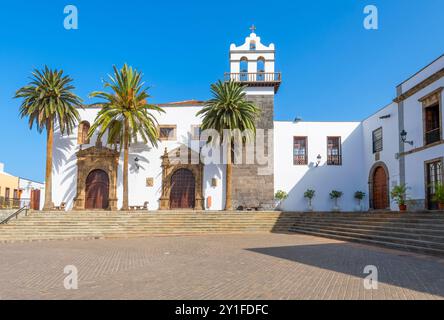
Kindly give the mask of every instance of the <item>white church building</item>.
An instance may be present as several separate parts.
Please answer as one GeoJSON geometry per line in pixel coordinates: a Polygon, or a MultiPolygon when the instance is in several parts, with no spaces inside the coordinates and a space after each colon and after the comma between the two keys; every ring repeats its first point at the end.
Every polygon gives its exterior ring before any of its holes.
{"type": "MultiPolygon", "coordinates": [[[[255,33],[251,33],[240,46],[230,45],[230,71],[224,77],[245,84],[247,97],[263,110],[257,125],[259,129],[268,130],[269,146],[267,154],[273,170],[267,175],[260,175],[261,164],[235,165],[233,171],[233,204],[235,209],[272,209],[276,190],[285,191],[289,195],[280,208],[286,211],[306,211],[308,205],[303,193],[308,189],[316,190],[313,205],[314,211],[331,211],[334,205],[329,195],[332,190],[342,191],[343,195],[338,201],[341,211],[356,211],[358,203],[354,196],[356,191],[366,192],[366,196],[362,202],[362,210],[398,210],[397,205],[389,198],[392,186],[403,184],[408,185],[408,210],[434,210],[438,205],[432,201],[435,184],[444,182],[444,148],[442,111],[444,80],[444,55],[397,86],[393,102],[360,122],[330,122],[274,121],[274,97],[279,91],[282,76],[275,68],[275,44],[264,45],[255,33]]],[[[158,115],[160,138],[159,146],[155,148],[142,143],[130,145],[129,176],[129,206],[153,210],[183,209],[210,210],[223,210],[225,198],[225,165],[196,163],[177,164],[170,160],[187,146],[190,158],[199,157],[202,145],[199,141],[199,127],[201,120],[196,114],[206,102],[191,100],[160,105],[166,112],[158,115]]],[[[67,210],[103,209],[118,210],[122,204],[122,177],[123,155],[111,147],[104,145],[94,137],[89,141],[84,134],[94,121],[99,108],[87,106],[79,110],[82,121],[70,136],[62,136],[56,129],[53,154],[53,200],[56,206],[64,205],[67,210]]]]}

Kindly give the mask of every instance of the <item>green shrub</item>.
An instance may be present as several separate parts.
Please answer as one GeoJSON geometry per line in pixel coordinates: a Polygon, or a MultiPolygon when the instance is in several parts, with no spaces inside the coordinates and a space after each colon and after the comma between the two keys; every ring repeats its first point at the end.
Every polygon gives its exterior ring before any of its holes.
{"type": "Polygon", "coordinates": [[[281,201],[282,201],[288,198],[288,194],[285,191],[279,190],[275,193],[275,199],[281,201]]]}

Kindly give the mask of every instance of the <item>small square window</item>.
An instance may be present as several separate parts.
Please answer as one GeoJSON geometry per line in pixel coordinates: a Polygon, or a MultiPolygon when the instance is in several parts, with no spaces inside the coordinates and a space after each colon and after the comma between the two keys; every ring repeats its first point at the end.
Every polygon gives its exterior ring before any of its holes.
{"type": "Polygon", "coordinates": [[[159,128],[159,139],[162,141],[172,141],[176,140],[176,125],[160,125],[159,128]]]}

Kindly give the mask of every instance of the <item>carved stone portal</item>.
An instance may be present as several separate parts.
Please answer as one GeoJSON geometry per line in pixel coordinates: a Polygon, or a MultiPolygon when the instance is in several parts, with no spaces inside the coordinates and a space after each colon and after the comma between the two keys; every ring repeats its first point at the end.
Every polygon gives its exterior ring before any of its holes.
{"type": "Polygon", "coordinates": [[[172,187],[171,182],[172,177],[175,172],[180,169],[187,169],[193,174],[195,183],[195,205],[194,210],[204,210],[203,191],[203,164],[202,164],[198,153],[186,147],[175,149],[169,152],[166,149],[162,157],[162,194],[160,200],[160,210],[171,210],[170,197],[172,187]]]}
{"type": "Polygon", "coordinates": [[[109,176],[109,205],[108,210],[117,210],[117,175],[119,156],[119,152],[102,146],[99,142],[96,146],[83,150],[77,151],[77,168],[78,172],[77,177],[77,190],[76,197],[74,200],[74,210],[85,210],[85,200],[86,181],[89,174],[95,170],[102,170],[109,176]]]}

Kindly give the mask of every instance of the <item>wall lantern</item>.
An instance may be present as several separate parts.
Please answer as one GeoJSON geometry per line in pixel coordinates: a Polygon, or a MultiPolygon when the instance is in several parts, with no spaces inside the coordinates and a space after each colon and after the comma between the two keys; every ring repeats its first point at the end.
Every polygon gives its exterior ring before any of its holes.
{"type": "Polygon", "coordinates": [[[401,134],[400,132],[401,140],[402,142],[410,145],[413,146],[414,142],[412,141],[408,141],[407,138],[407,132],[404,130],[402,130],[401,134]]]}
{"type": "Polygon", "coordinates": [[[134,160],[135,166],[138,171],[140,168],[139,162],[140,160],[137,156],[134,160]]]}
{"type": "Polygon", "coordinates": [[[320,165],[321,161],[322,158],[320,154],[318,154],[317,158],[316,167],[318,167],[320,165]]]}

